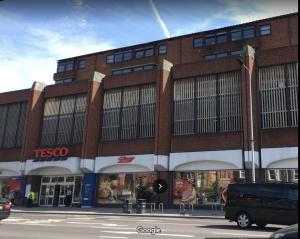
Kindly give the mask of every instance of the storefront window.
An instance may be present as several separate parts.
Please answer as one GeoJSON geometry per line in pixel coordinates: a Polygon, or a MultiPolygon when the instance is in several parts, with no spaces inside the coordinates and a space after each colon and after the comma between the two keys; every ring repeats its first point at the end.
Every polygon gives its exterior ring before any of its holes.
{"type": "Polygon", "coordinates": [[[136,173],[134,174],[122,173],[119,174],[104,174],[100,175],[98,185],[97,203],[121,203],[125,200],[131,200],[135,201],[136,199],[141,198],[146,199],[147,202],[155,201],[155,194],[153,191],[153,184],[156,179],[156,173],[136,173]]]}
{"type": "Polygon", "coordinates": [[[187,172],[178,172],[174,173],[173,194],[173,203],[176,204],[184,203],[191,204],[196,204],[198,205],[214,203],[224,203],[221,194],[226,188],[229,183],[244,181],[243,175],[240,171],[226,170],[220,171],[209,171],[187,172]]]}
{"type": "Polygon", "coordinates": [[[298,183],[298,169],[267,169],[266,172],[266,181],[269,182],[291,182],[298,183]]]}

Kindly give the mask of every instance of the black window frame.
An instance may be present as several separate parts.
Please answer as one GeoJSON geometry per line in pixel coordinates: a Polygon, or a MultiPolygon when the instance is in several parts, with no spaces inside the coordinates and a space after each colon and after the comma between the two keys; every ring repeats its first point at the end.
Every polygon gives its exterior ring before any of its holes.
{"type": "Polygon", "coordinates": [[[109,54],[111,55],[107,55],[106,58],[106,62],[107,64],[111,64],[114,63],[114,54],[109,54]]]}
{"type": "Polygon", "coordinates": [[[67,60],[59,62],[58,61],[57,68],[57,73],[67,72],[69,71],[73,71],[75,68],[75,61],[73,60],[67,60]],[[68,66],[72,65],[71,66],[71,67],[68,66]]]}
{"type": "Polygon", "coordinates": [[[216,44],[224,44],[228,42],[228,35],[226,31],[226,33],[224,32],[225,33],[220,33],[216,35],[216,44]],[[223,38],[223,39],[221,42],[220,39],[221,39],[223,38]]]}
{"type": "Polygon", "coordinates": [[[158,54],[160,55],[167,54],[167,44],[162,44],[158,46],[158,54]]]}
{"type": "Polygon", "coordinates": [[[206,60],[215,60],[216,58],[216,54],[206,54],[208,55],[204,55],[203,58],[206,60]]]}
{"type": "Polygon", "coordinates": [[[205,46],[209,46],[216,45],[216,36],[214,35],[207,35],[207,37],[206,35],[204,39],[205,45],[205,46]],[[209,39],[210,40],[212,40],[212,42],[208,44],[209,39]]]}
{"type": "Polygon", "coordinates": [[[83,70],[81,69],[85,69],[86,65],[86,60],[84,59],[80,59],[78,62],[78,69],[83,70]]]}
{"type": "Polygon", "coordinates": [[[204,38],[202,37],[196,37],[198,38],[194,38],[193,41],[193,48],[202,48],[204,45],[204,38]],[[200,43],[197,43],[198,42],[200,43]]]}
{"type": "Polygon", "coordinates": [[[256,31],[255,26],[246,26],[248,27],[244,27],[243,30],[243,39],[248,39],[255,38],[256,34],[256,31]],[[253,35],[248,36],[250,37],[245,37],[247,31],[250,31],[248,30],[253,31],[253,35]]]}
{"type": "Polygon", "coordinates": [[[272,34],[271,24],[263,24],[259,26],[259,35],[262,36],[267,36],[272,34]],[[269,29],[266,29],[262,30],[263,27],[269,27],[269,29]],[[269,31],[268,33],[263,33],[266,32],[269,31]]]}
{"type": "Polygon", "coordinates": [[[235,29],[231,31],[231,41],[238,41],[243,39],[243,33],[242,29],[235,29]],[[233,38],[233,34],[237,34],[238,32],[239,36],[238,38],[233,38]]]}
{"type": "Polygon", "coordinates": [[[229,55],[227,51],[222,51],[224,52],[219,52],[215,53],[216,57],[216,59],[225,58],[223,57],[228,57],[229,55]]]}

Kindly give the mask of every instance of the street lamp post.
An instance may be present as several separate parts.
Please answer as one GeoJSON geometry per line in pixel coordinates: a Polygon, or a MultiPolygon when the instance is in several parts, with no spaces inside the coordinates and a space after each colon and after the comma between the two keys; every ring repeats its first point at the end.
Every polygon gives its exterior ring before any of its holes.
{"type": "MultiPolygon", "coordinates": [[[[251,150],[252,168],[252,183],[254,183],[256,182],[255,177],[255,159],[254,146],[254,142],[253,115],[252,96],[252,72],[244,63],[244,61],[242,61],[242,67],[248,72],[249,82],[249,97],[250,105],[249,103],[250,117],[250,144],[251,150]]],[[[244,57],[248,54],[246,53],[250,51],[252,52],[253,62],[254,60],[254,56],[255,50],[250,46],[248,45],[244,47],[243,52],[244,57]]]]}

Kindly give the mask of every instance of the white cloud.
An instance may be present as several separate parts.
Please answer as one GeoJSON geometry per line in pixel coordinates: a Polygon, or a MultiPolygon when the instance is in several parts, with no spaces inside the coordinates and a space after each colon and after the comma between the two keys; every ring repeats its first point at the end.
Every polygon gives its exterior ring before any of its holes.
{"type": "Polygon", "coordinates": [[[162,19],[157,9],[152,0],[149,0],[149,2],[154,13],[156,18],[160,25],[164,33],[164,35],[168,38],[172,37],[171,36],[171,35],[166,25],[162,19]]]}
{"type": "Polygon", "coordinates": [[[287,0],[283,1],[277,0],[246,0],[242,1],[238,0],[232,0],[228,1],[220,0],[219,2],[228,5],[225,9],[220,12],[216,13],[212,18],[221,18],[230,19],[238,23],[243,23],[271,17],[275,16],[282,15],[294,12],[298,12],[298,0],[287,0]]]}

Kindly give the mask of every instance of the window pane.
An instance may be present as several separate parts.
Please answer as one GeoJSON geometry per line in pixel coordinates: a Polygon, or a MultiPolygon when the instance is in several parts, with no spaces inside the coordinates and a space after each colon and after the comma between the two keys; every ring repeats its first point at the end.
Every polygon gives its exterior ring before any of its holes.
{"type": "Polygon", "coordinates": [[[216,75],[209,75],[207,76],[198,77],[196,81],[196,86],[197,92],[196,90],[197,110],[197,116],[198,133],[216,132],[217,128],[216,129],[217,121],[217,112],[216,105],[217,107],[216,75]]]}
{"type": "Polygon", "coordinates": [[[283,64],[278,66],[266,67],[259,69],[259,86],[261,105],[261,112],[262,128],[275,128],[284,127],[288,126],[287,115],[286,101],[285,70],[284,71],[285,66],[283,64]]]}
{"type": "Polygon", "coordinates": [[[114,90],[106,91],[104,95],[103,111],[102,134],[102,139],[103,141],[114,140],[118,139],[118,136],[120,121],[121,99],[121,89],[116,89],[118,90],[114,90]]]}
{"type": "Polygon", "coordinates": [[[109,65],[109,63],[114,63],[114,55],[109,55],[106,57],[106,61],[109,65]]]}
{"type": "Polygon", "coordinates": [[[16,140],[16,136],[18,123],[19,117],[20,108],[20,104],[16,103],[12,104],[9,104],[7,115],[7,118],[5,128],[4,139],[3,144],[3,148],[11,148],[15,146],[16,140]]]}
{"type": "Polygon", "coordinates": [[[140,67],[134,67],[133,71],[137,72],[138,71],[143,71],[143,66],[138,66],[140,67]]]}
{"type": "Polygon", "coordinates": [[[291,124],[290,126],[294,127],[298,126],[298,63],[287,64],[287,79],[289,92],[290,100],[289,98],[290,104],[291,124]]]}
{"type": "Polygon", "coordinates": [[[152,47],[151,49],[147,49],[145,52],[145,56],[147,57],[148,56],[153,56],[154,54],[154,50],[152,47]]]}
{"type": "Polygon", "coordinates": [[[203,46],[203,39],[201,38],[195,38],[194,41],[194,48],[199,48],[203,46]]]}
{"type": "Polygon", "coordinates": [[[116,55],[115,53],[115,58],[114,59],[116,63],[119,62],[121,62],[123,59],[123,54],[121,53],[117,53],[116,55]]]}
{"type": "Polygon", "coordinates": [[[79,69],[84,69],[86,65],[86,60],[80,60],[78,66],[79,69]]]}
{"type": "Polygon", "coordinates": [[[116,76],[117,75],[121,75],[122,73],[122,71],[120,70],[112,70],[112,75],[116,76]]]}
{"type": "Polygon", "coordinates": [[[143,51],[138,51],[134,54],[136,54],[136,58],[138,59],[144,57],[144,51],[142,50],[143,51]]]}
{"type": "Polygon", "coordinates": [[[175,81],[174,86],[174,135],[186,135],[195,133],[194,124],[195,126],[194,113],[194,102],[195,104],[194,95],[194,79],[187,79],[183,80],[179,80],[175,81]]]}
{"type": "Polygon", "coordinates": [[[228,53],[226,52],[219,52],[221,53],[217,53],[216,56],[218,58],[222,58],[228,56],[228,53]]]}
{"type": "Polygon", "coordinates": [[[269,25],[262,25],[264,26],[260,26],[260,35],[267,35],[271,34],[271,26],[269,25]]]}
{"type": "Polygon", "coordinates": [[[205,38],[205,42],[206,46],[213,45],[216,43],[215,40],[215,36],[211,37],[207,37],[205,38]]]}
{"type": "Polygon", "coordinates": [[[59,63],[57,68],[57,72],[64,72],[65,70],[65,63],[59,63]]]}
{"type": "Polygon", "coordinates": [[[147,65],[143,66],[144,71],[145,70],[149,70],[153,69],[154,66],[152,65],[147,65]]]}
{"type": "Polygon", "coordinates": [[[139,88],[137,87],[128,87],[130,88],[125,88],[123,92],[123,98],[122,119],[121,139],[131,139],[136,138],[137,134],[137,126],[138,114],[139,94],[139,88]]]}
{"type": "Polygon", "coordinates": [[[231,37],[232,41],[234,41],[242,39],[242,34],[241,30],[236,30],[231,32],[231,37]]]}
{"type": "Polygon", "coordinates": [[[166,54],[167,52],[167,45],[160,45],[159,48],[159,54],[166,54]]]}
{"type": "Polygon", "coordinates": [[[124,56],[124,60],[127,61],[132,59],[132,52],[131,51],[129,52],[125,52],[123,56],[124,56]]]}
{"type": "Polygon", "coordinates": [[[140,118],[139,127],[140,133],[139,137],[153,137],[154,135],[155,115],[155,99],[156,101],[155,92],[155,85],[148,85],[141,88],[141,99],[140,114],[140,118]]]}
{"type": "Polygon", "coordinates": [[[242,51],[240,50],[235,50],[237,51],[233,51],[232,50],[231,55],[237,55],[241,56],[242,51]]]}
{"type": "Polygon", "coordinates": [[[127,68],[122,70],[122,74],[126,74],[131,72],[133,70],[131,68],[127,68]]]}
{"type": "Polygon", "coordinates": [[[207,60],[211,60],[216,58],[216,55],[214,54],[210,55],[208,55],[204,56],[204,59],[207,60]]]}
{"type": "Polygon", "coordinates": [[[217,43],[219,44],[228,42],[227,41],[227,34],[223,34],[221,35],[217,35],[217,43]]]}
{"type": "Polygon", "coordinates": [[[70,71],[73,70],[74,66],[74,63],[72,62],[67,62],[66,65],[65,71],[66,69],[66,71],[70,71]]]}
{"type": "Polygon", "coordinates": [[[243,38],[244,38],[246,39],[255,37],[255,28],[253,27],[248,27],[250,28],[245,28],[243,31],[243,38]]]}
{"type": "Polygon", "coordinates": [[[220,120],[219,118],[220,124],[220,132],[239,131],[241,130],[242,119],[241,114],[241,76],[239,72],[233,72],[231,73],[219,74],[219,90],[220,110],[219,114],[220,120]]]}
{"type": "MultiPolygon", "coordinates": [[[[16,146],[19,147],[22,145],[23,141],[23,136],[25,125],[26,118],[27,106],[27,102],[22,102],[20,106],[20,116],[18,128],[17,134],[16,138],[17,136],[16,146]]],[[[0,144],[1,142],[1,135],[0,137],[0,144]]]]}

